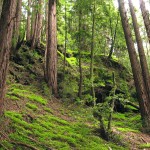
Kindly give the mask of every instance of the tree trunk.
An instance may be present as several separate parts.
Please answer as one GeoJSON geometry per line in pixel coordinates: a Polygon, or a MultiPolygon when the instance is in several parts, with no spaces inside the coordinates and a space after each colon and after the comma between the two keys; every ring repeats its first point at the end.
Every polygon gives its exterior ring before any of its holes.
{"type": "Polygon", "coordinates": [[[48,39],[47,44],[46,61],[46,71],[44,72],[48,73],[46,75],[46,79],[48,83],[49,88],[52,88],[52,93],[56,96],[58,95],[57,88],[57,40],[56,36],[57,32],[56,19],[56,0],[49,0],[49,2],[48,7],[49,5],[48,14],[48,39]]]}
{"type": "Polygon", "coordinates": [[[27,27],[26,36],[26,40],[29,41],[31,40],[31,9],[30,11],[31,7],[31,0],[28,0],[28,5],[27,18],[27,27]]]}
{"type": "Polygon", "coordinates": [[[150,101],[150,81],[149,74],[148,65],[147,63],[145,54],[143,45],[141,36],[139,30],[139,28],[137,20],[134,9],[133,5],[131,0],[129,0],[129,5],[132,18],[133,24],[134,29],[137,43],[138,47],[138,49],[140,61],[142,72],[143,78],[145,85],[146,91],[147,89],[147,94],[150,101]]]}
{"type": "Polygon", "coordinates": [[[119,12],[118,14],[116,24],[114,34],[112,35],[111,46],[108,58],[109,60],[112,56],[114,48],[117,35],[117,30],[119,18],[119,12]]]}
{"type": "Polygon", "coordinates": [[[90,70],[90,74],[91,88],[91,93],[93,98],[94,106],[95,104],[95,96],[94,85],[93,81],[94,83],[94,74],[93,76],[94,72],[93,74],[94,60],[94,43],[95,29],[95,0],[93,5],[92,20],[92,30],[91,45],[91,57],[90,70]]]}
{"type": "Polygon", "coordinates": [[[34,30],[32,38],[32,41],[31,48],[34,48],[35,46],[39,46],[41,41],[41,37],[42,25],[42,20],[43,16],[42,13],[42,9],[43,1],[41,0],[39,0],[37,6],[38,4],[38,9],[36,10],[34,26],[34,30]]]}
{"type": "Polygon", "coordinates": [[[127,46],[130,60],[133,74],[136,89],[139,99],[139,103],[141,115],[143,123],[143,127],[150,129],[150,104],[149,102],[147,93],[145,88],[143,79],[141,71],[141,69],[137,56],[133,41],[131,32],[128,21],[127,15],[126,15],[127,13],[125,9],[124,2],[124,0],[118,0],[119,6],[119,8],[121,19],[124,32],[127,46]]]}
{"type": "Polygon", "coordinates": [[[41,37],[42,25],[43,17],[42,10],[43,4],[43,0],[39,0],[38,3],[39,7],[38,12],[38,23],[36,24],[38,24],[37,28],[36,41],[37,46],[40,46],[41,41],[41,37]]]}
{"type": "Polygon", "coordinates": [[[0,18],[1,16],[2,9],[3,1],[4,0],[0,0],[0,18]]]}
{"type": "Polygon", "coordinates": [[[140,0],[140,6],[143,18],[146,30],[147,34],[147,36],[150,44],[150,23],[149,14],[148,10],[146,10],[145,4],[143,0],[140,0]]]}
{"type": "Polygon", "coordinates": [[[82,11],[80,9],[82,8],[79,8],[79,33],[78,42],[79,46],[78,50],[79,56],[79,75],[80,73],[79,77],[79,81],[78,86],[79,84],[78,96],[81,100],[82,97],[82,88],[83,80],[82,65],[82,47],[84,46],[82,46],[81,31],[81,25],[82,11]]]}
{"type": "Polygon", "coordinates": [[[66,7],[67,3],[66,0],[65,1],[65,44],[64,57],[64,65],[63,63],[64,67],[64,77],[65,75],[66,63],[66,59],[67,45],[67,5],[66,7]]]}
{"type": "Polygon", "coordinates": [[[9,61],[10,50],[11,46],[12,36],[14,24],[14,20],[16,12],[16,7],[17,1],[4,0],[3,3],[2,12],[0,20],[0,49],[1,47],[0,52],[0,115],[2,115],[3,111],[4,98],[5,92],[6,75],[7,73],[9,61]]]}

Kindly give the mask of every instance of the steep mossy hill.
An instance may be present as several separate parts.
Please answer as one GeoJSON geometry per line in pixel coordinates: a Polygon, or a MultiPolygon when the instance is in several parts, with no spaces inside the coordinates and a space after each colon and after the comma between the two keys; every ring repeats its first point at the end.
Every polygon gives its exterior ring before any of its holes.
{"type": "MultiPolygon", "coordinates": [[[[67,67],[65,79],[63,75],[62,65],[63,59],[59,58],[58,69],[59,90],[61,98],[59,99],[54,98],[51,94],[43,78],[44,72],[44,64],[43,66],[44,58],[44,49],[40,47],[34,50],[30,50],[27,45],[23,45],[15,55],[11,57],[10,67],[7,82],[7,90],[5,102],[5,111],[4,115],[0,120],[0,149],[3,150],[111,150],[109,149],[118,150],[123,150],[133,148],[148,147],[148,144],[139,141],[142,136],[146,142],[149,143],[147,135],[141,135],[139,130],[141,129],[141,122],[139,113],[134,113],[131,107],[130,111],[122,113],[116,111],[113,116],[113,125],[114,138],[109,142],[102,139],[99,133],[99,123],[93,116],[93,108],[85,105],[86,103],[90,101],[88,83],[89,82],[88,77],[89,63],[86,59],[83,65],[84,73],[84,87],[84,95],[82,100],[78,100],[76,95],[77,91],[78,72],[77,71],[77,61],[75,57],[68,57],[68,62],[71,65],[67,67]],[[139,140],[131,140],[127,138],[130,133],[130,136],[138,137],[139,140]]],[[[99,58],[95,58],[95,89],[101,91],[97,93],[104,94],[105,98],[109,92],[108,88],[112,88],[112,81],[111,77],[114,70],[116,75],[118,88],[118,92],[127,95],[126,89],[131,78],[131,76],[122,65],[113,60],[106,63],[106,57],[100,56],[99,58]],[[125,88],[121,89],[123,83],[125,84],[125,88]],[[119,71],[120,69],[125,72],[123,74],[119,71]]],[[[108,123],[106,119],[104,123],[108,123]]],[[[103,101],[105,99],[101,97],[103,101]]]]}

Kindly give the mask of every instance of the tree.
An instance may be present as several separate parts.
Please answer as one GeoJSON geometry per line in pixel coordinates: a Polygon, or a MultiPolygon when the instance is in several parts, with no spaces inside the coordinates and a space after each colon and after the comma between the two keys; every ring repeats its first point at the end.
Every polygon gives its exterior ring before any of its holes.
{"type": "Polygon", "coordinates": [[[22,0],[17,0],[16,12],[15,17],[14,23],[14,27],[13,40],[12,47],[14,51],[14,53],[16,49],[20,41],[19,42],[20,38],[19,33],[20,32],[21,18],[21,12],[22,4],[22,0]]]}
{"type": "Polygon", "coordinates": [[[147,128],[149,131],[150,127],[150,105],[146,89],[145,90],[144,81],[142,75],[141,67],[139,63],[133,41],[131,32],[128,21],[127,15],[126,15],[127,13],[125,9],[124,2],[124,0],[118,0],[119,5],[119,9],[122,23],[122,25],[124,32],[125,37],[128,50],[130,60],[133,74],[136,89],[139,99],[139,103],[141,115],[143,123],[143,127],[147,128]]]}
{"type": "Polygon", "coordinates": [[[1,46],[0,53],[0,115],[2,115],[3,111],[4,98],[5,90],[6,76],[8,68],[10,52],[11,47],[12,35],[14,26],[14,22],[16,11],[17,1],[4,0],[3,3],[2,12],[0,20],[0,48],[1,46]]]}
{"type": "Polygon", "coordinates": [[[28,0],[28,4],[27,15],[27,19],[26,32],[26,40],[29,41],[30,41],[31,37],[31,9],[30,11],[31,7],[31,0],[28,0]]]}
{"type": "Polygon", "coordinates": [[[146,10],[145,4],[143,0],[140,0],[140,6],[143,18],[146,30],[147,34],[147,36],[150,44],[150,23],[149,14],[148,10],[146,10]]]}
{"type": "MultiPolygon", "coordinates": [[[[33,19],[35,19],[33,23],[34,23],[33,26],[34,26],[33,29],[32,42],[31,47],[34,48],[35,46],[39,46],[40,44],[41,37],[42,25],[42,16],[43,18],[42,12],[43,0],[39,0],[37,6],[37,8],[35,8],[36,12],[35,14],[35,18],[33,19]]],[[[36,6],[37,5],[33,6],[36,7],[36,6]]]]}
{"type": "Polygon", "coordinates": [[[132,18],[133,25],[135,33],[137,43],[139,55],[140,61],[142,72],[142,74],[145,86],[149,100],[150,100],[150,81],[149,74],[148,65],[147,63],[145,54],[143,45],[142,40],[140,33],[138,24],[134,9],[133,5],[131,0],[129,0],[129,5],[132,18]]]}
{"type": "Polygon", "coordinates": [[[93,4],[92,19],[92,30],[91,45],[91,57],[90,70],[90,74],[91,88],[91,93],[94,100],[94,106],[95,104],[95,96],[94,85],[93,81],[94,83],[94,75],[93,71],[94,63],[94,46],[95,42],[94,44],[95,29],[95,11],[96,7],[95,9],[96,5],[94,0],[93,4]]]}
{"type": "Polygon", "coordinates": [[[46,79],[48,83],[49,88],[53,89],[52,90],[52,93],[56,96],[58,95],[57,86],[57,41],[56,34],[57,30],[56,23],[56,0],[49,0],[49,2],[48,7],[49,5],[48,12],[48,39],[47,43],[46,58],[46,69],[45,73],[46,79]]]}
{"type": "Polygon", "coordinates": [[[3,0],[0,0],[0,17],[1,15],[2,10],[3,0]]]}

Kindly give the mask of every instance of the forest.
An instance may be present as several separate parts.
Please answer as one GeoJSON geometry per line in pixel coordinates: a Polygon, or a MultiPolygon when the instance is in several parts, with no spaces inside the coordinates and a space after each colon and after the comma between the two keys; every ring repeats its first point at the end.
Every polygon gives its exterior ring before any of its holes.
{"type": "Polygon", "coordinates": [[[150,0],[0,0],[0,150],[150,150],[150,44],[150,0]]]}

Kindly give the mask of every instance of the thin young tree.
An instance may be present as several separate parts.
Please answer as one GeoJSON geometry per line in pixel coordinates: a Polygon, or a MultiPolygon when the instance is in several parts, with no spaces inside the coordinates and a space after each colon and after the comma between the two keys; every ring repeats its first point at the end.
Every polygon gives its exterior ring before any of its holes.
{"type": "Polygon", "coordinates": [[[3,3],[2,12],[0,20],[0,54],[0,115],[4,114],[3,113],[3,109],[4,101],[5,90],[6,76],[8,68],[9,63],[10,49],[11,49],[12,35],[14,26],[14,22],[16,11],[17,1],[11,0],[4,0],[3,3]]]}
{"type": "Polygon", "coordinates": [[[124,0],[118,0],[119,6],[119,10],[121,18],[122,24],[122,25],[124,32],[126,43],[128,51],[131,64],[134,80],[136,89],[139,99],[139,103],[141,115],[143,126],[144,127],[148,130],[150,130],[150,103],[148,97],[147,92],[145,88],[144,81],[142,75],[141,67],[139,62],[138,59],[134,45],[130,28],[127,16],[127,12],[126,12],[124,4],[124,0]]]}
{"type": "Polygon", "coordinates": [[[94,83],[94,71],[93,73],[94,65],[94,46],[95,42],[94,44],[95,29],[95,8],[96,10],[95,6],[96,8],[95,0],[94,0],[93,4],[92,19],[92,29],[91,44],[91,58],[90,69],[90,73],[91,87],[91,92],[94,102],[94,106],[95,104],[95,98],[94,83]]]}
{"type": "Polygon", "coordinates": [[[78,46],[79,60],[79,81],[78,85],[79,87],[78,92],[78,96],[81,100],[82,96],[82,92],[83,78],[82,63],[82,47],[83,49],[82,42],[81,33],[82,27],[81,20],[82,22],[81,18],[82,20],[82,11],[79,5],[79,22],[78,26],[79,30],[78,39],[78,46]]]}
{"type": "Polygon", "coordinates": [[[57,85],[57,39],[56,35],[57,30],[56,21],[56,0],[49,0],[49,2],[48,7],[49,5],[48,12],[48,39],[47,43],[46,58],[46,65],[45,63],[46,69],[45,73],[46,79],[48,83],[49,88],[52,89],[52,93],[56,96],[58,96],[57,85]]]}

